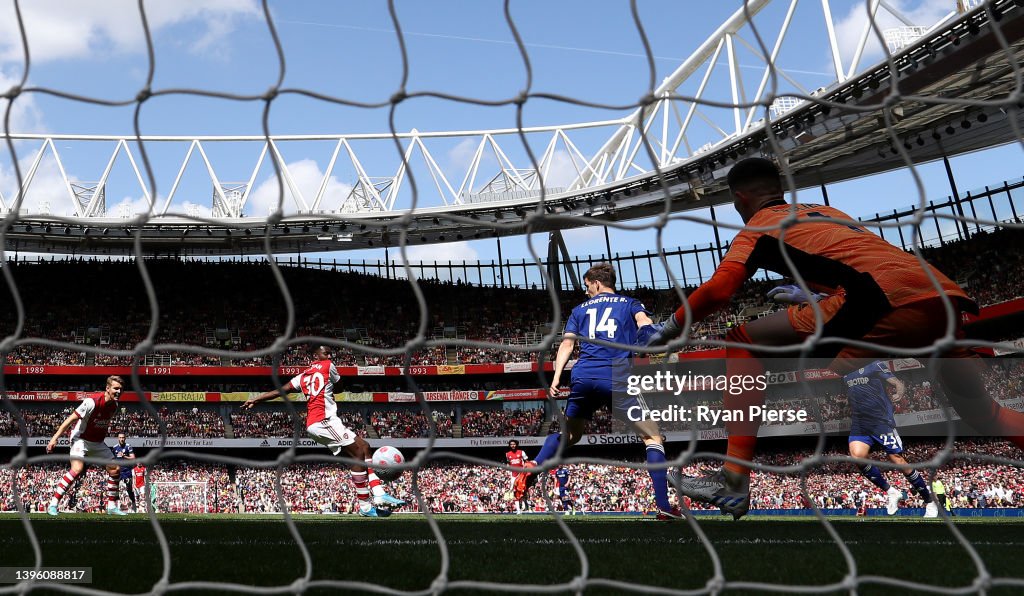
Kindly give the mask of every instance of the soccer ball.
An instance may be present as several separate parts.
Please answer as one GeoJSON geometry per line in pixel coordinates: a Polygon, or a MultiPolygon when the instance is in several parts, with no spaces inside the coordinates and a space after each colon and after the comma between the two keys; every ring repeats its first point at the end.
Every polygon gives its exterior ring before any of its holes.
{"type": "Polygon", "coordinates": [[[375,472],[382,481],[392,481],[401,476],[402,472],[389,467],[397,464],[401,464],[405,462],[405,458],[399,450],[391,446],[383,446],[376,450],[372,456],[371,463],[375,472]]]}

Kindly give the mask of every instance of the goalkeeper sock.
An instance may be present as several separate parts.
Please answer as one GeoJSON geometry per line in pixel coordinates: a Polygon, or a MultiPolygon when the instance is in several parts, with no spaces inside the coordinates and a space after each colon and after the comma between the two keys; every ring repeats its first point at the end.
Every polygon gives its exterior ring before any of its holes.
{"type": "Polygon", "coordinates": [[[369,465],[373,461],[370,459],[366,459],[368,480],[369,488],[374,497],[379,497],[385,493],[382,482],[369,465]]]}
{"type": "Polygon", "coordinates": [[[534,460],[538,466],[542,465],[545,461],[553,456],[557,451],[560,440],[560,433],[554,433],[547,437],[542,448],[534,460]]]}
{"type": "MultiPolygon", "coordinates": [[[[755,451],[757,434],[760,421],[736,420],[725,423],[728,434],[727,455],[751,462],[755,451]]],[[[754,379],[760,378],[765,372],[764,365],[748,350],[742,347],[731,346],[726,348],[726,373],[729,378],[737,378],[736,375],[754,379]]],[[[735,395],[730,391],[725,392],[723,399],[725,410],[749,412],[751,406],[759,406],[764,404],[765,390],[754,387],[735,395]]],[[[726,335],[726,341],[743,344],[753,343],[744,326],[732,328],[726,335]]],[[[745,465],[726,461],[723,468],[737,474],[749,476],[751,469],[745,465]]]]}
{"type": "Polygon", "coordinates": [[[883,491],[887,491],[890,489],[890,485],[876,465],[865,465],[860,467],[860,470],[862,474],[883,491]]]}
{"type": "MultiPolygon", "coordinates": [[[[656,504],[659,510],[666,511],[672,510],[668,498],[667,469],[663,468],[657,469],[652,468],[648,470],[652,480],[656,504]]],[[[646,461],[649,463],[658,464],[666,462],[666,458],[663,445],[659,444],[649,444],[646,448],[646,461]]]]}
{"type": "Polygon", "coordinates": [[[922,475],[917,471],[916,470],[909,472],[903,472],[908,481],[922,498],[926,504],[932,502],[932,496],[922,475]]]}

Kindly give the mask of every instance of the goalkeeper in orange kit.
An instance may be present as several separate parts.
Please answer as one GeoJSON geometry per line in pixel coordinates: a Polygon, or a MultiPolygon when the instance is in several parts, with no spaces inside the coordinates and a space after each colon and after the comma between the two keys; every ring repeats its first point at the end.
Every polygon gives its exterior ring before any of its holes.
{"type": "MultiPolygon", "coordinates": [[[[960,287],[942,273],[858,225],[850,216],[831,207],[814,204],[787,204],[779,171],[771,160],[751,157],[736,164],[727,176],[735,207],[747,226],[737,236],[712,277],[688,297],[694,323],[727,305],[748,277],[761,269],[800,279],[827,297],[808,297],[798,287],[789,309],[731,328],[726,337],[727,373],[754,376],[764,374],[764,366],[755,356],[758,346],[798,346],[815,333],[818,315],[810,301],[815,300],[823,331],[811,355],[833,359],[830,367],[841,375],[891,353],[886,348],[917,348],[933,346],[945,336],[949,323],[959,339],[962,312],[977,312],[977,306],[960,287]],[[874,346],[851,345],[848,340],[871,342],[874,346]],[[952,312],[947,312],[943,296],[952,304],[952,312]]],[[[1024,446],[1024,414],[1002,407],[989,396],[980,375],[985,366],[976,354],[960,346],[943,346],[938,376],[947,396],[963,420],[980,432],[1006,437],[1019,447],[1024,446]]],[[[718,506],[738,519],[749,510],[749,464],[754,454],[759,421],[744,420],[727,423],[729,460],[722,469],[705,478],[675,478],[678,487],[686,496],[718,506]]],[[[756,389],[723,396],[725,409],[745,409],[764,403],[764,391],[756,389]]],[[[681,306],[647,345],[663,345],[681,333],[686,311],[681,306]]]]}

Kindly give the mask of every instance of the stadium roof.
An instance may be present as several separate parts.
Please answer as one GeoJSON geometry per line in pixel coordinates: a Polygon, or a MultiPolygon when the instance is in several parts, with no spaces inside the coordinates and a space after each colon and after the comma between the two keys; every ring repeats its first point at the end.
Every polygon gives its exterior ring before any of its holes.
{"type": "Polygon", "coordinates": [[[408,210],[358,212],[343,215],[297,214],[276,219],[163,217],[144,224],[126,224],[125,218],[30,216],[9,219],[5,237],[7,251],[101,254],[134,253],[137,242],[145,253],[224,255],[334,251],[398,245],[404,228],[410,245],[474,239],[591,225],[608,219],[623,220],[659,214],[666,209],[666,193],[672,197],[668,210],[678,212],[729,202],[724,176],[734,162],[746,156],[780,154],[792,173],[796,188],[807,188],[873,174],[1019,140],[1022,99],[1017,102],[1017,69],[1024,52],[1024,10],[1011,0],[990,4],[998,23],[991,23],[985,10],[976,10],[942,25],[902,50],[892,59],[822,92],[773,121],[769,131],[763,123],[727,141],[663,169],[661,175],[646,174],[549,196],[541,207],[537,195],[492,202],[476,202],[408,210]]]}

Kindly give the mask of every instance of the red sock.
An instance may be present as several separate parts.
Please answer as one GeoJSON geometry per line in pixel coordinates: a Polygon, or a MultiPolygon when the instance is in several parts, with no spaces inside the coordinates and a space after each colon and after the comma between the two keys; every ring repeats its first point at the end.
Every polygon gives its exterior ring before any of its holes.
{"type": "Polygon", "coordinates": [[[78,474],[72,470],[69,470],[62,478],[57,487],[52,498],[59,502],[60,500],[66,492],[68,488],[74,481],[78,474]]]}
{"type": "MultiPolygon", "coordinates": [[[[734,421],[726,423],[726,429],[728,433],[728,444],[727,455],[749,461],[753,459],[755,450],[757,433],[760,425],[759,421],[750,421],[747,415],[750,406],[758,406],[764,403],[765,391],[755,388],[735,395],[727,390],[724,396],[724,409],[729,410],[741,410],[744,414],[743,421],[734,421]]],[[[726,352],[726,374],[731,380],[736,375],[755,378],[764,374],[764,366],[750,351],[741,347],[727,347],[726,352]]],[[[730,330],[726,337],[727,341],[746,344],[753,344],[744,326],[740,326],[730,330]]],[[[750,475],[750,468],[738,463],[726,462],[724,466],[726,470],[746,475],[750,475]]]]}
{"type": "MultiPolygon", "coordinates": [[[[385,491],[382,486],[382,482],[376,474],[373,469],[367,466],[368,483],[371,493],[375,496],[383,495],[385,491]]],[[[367,459],[365,463],[369,464],[372,460],[367,459]]]]}
{"type": "Polygon", "coordinates": [[[356,490],[356,495],[361,504],[369,502],[369,491],[367,487],[367,472],[359,472],[351,471],[351,477],[356,490]]]}
{"type": "Polygon", "coordinates": [[[119,506],[119,499],[118,480],[108,476],[106,483],[106,493],[107,509],[119,506]]]}

